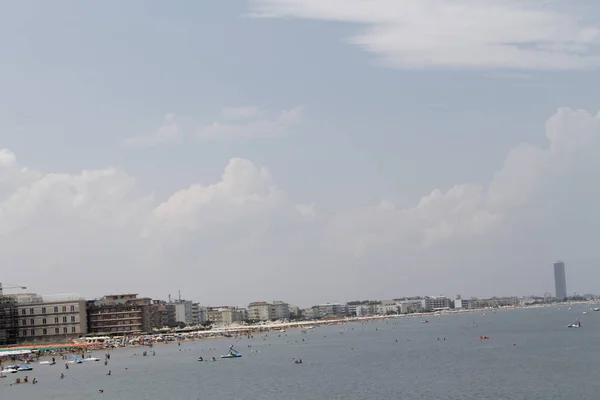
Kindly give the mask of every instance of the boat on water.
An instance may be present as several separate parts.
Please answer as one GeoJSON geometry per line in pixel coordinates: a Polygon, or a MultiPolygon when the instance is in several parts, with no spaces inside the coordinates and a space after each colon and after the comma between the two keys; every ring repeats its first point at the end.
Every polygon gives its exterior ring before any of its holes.
{"type": "Polygon", "coordinates": [[[76,356],[71,356],[72,358],[72,360],[66,362],[69,364],[73,364],[75,363],[80,364],[84,362],[82,359],[76,356]]]}
{"type": "Polygon", "coordinates": [[[427,320],[423,320],[423,321],[420,322],[422,323],[428,323],[431,321],[427,320]]]}
{"type": "Polygon", "coordinates": [[[237,358],[241,358],[242,356],[242,354],[238,353],[234,354],[230,354],[224,355],[221,356],[222,359],[237,358]]]}
{"type": "Polygon", "coordinates": [[[41,365],[54,365],[57,363],[53,361],[42,361],[38,364],[41,365]]]}
{"type": "Polygon", "coordinates": [[[233,348],[233,345],[231,345],[229,349],[229,350],[228,354],[224,355],[221,356],[222,359],[237,358],[241,358],[242,356],[243,355],[233,348]]]}
{"type": "Polygon", "coordinates": [[[581,326],[581,325],[580,321],[576,321],[568,325],[568,328],[580,328],[581,326]]]}
{"type": "Polygon", "coordinates": [[[22,363],[19,367],[18,365],[17,371],[32,371],[33,369],[30,365],[26,363],[22,363]]]}
{"type": "Polygon", "coordinates": [[[19,372],[18,371],[19,366],[17,365],[8,365],[10,366],[6,366],[2,371],[0,371],[1,374],[15,373],[19,372]]]}
{"type": "Polygon", "coordinates": [[[100,358],[95,357],[91,357],[91,356],[89,357],[84,359],[84,361],[100,361],[100,358]]]}

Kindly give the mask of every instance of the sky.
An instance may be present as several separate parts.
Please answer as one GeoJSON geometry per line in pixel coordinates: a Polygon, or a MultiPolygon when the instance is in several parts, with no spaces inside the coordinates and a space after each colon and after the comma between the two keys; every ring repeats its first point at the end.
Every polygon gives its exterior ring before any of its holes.
{"type": "Polygon", "coordinates": [[[476,297],[554,293],[552,262],[566,261],[568,293],[598,292],[600,253],[595,239],[600,228],[600,104],[597,81],[600,64],[600,3],[590,0],[507,0],[502,2],[462,0],[181,0],[169,2],[139,0],[90,2],[29,0],[3,3],[0,18],[0,282],[23,285],[40,294],[77,293],[89,298],[126,291],[165,300],[169,294],[211,305],[242,305],[259,300],[283,300],[299,305],[424,295],[476,297]]]}

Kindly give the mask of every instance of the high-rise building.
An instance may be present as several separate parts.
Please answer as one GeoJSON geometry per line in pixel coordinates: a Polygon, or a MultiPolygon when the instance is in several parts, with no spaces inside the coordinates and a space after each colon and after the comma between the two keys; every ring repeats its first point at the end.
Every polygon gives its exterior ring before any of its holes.
{"type": "Polygon", "coordinates": [[[554,268],[555,290],[556,298],[564,301],[567,297],[566,281],[565,270],[565,265],[563,261],[559,261],[554,264],[554,268]]]}

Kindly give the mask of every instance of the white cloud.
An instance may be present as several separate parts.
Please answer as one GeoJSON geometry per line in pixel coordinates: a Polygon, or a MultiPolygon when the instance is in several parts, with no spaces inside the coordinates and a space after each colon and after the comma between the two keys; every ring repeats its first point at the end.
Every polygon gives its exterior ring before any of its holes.
{"type": "MultiPolygon", "coordinates": [[[[5,266],[2,279],[45,292],[79,291],[87,295],[99,295],[117,290],[134,291],[165,297],[171,291],[181,289],[184,295],[210,304],[229,302],[237,304],[266,297],[309,303],[363,296],[387,297],[431,290],[490,290],[503,282],[492,273],[507,272],[504,283],[512,290],[527,290],[532,280],[515,282],[514,274],[535,274],[538,267],[530,259],[549,264],[554,256],[572,258],[589,250],[600,224],[597,201],[600,196],[596,183],[600,177],[600,117],[581,110],[560,109],[546,124],[547,147],[538,148],[523,144],[512,150],[492,180],[484,184],[459,184],[447,190],[434,190],[411,207],[402,208],[387,200],[367,208],[323,215],[314,204],[300,204],[287,196],[275,183],[269,171],[244,159],[234,158],[227,164],[221,177],[212,184],[193,184],[161,200],[140,191],[133,177],[119,169],[87,170],[74,174],[54,174],[30,170],[20,165],[9,150],[0,150],[0,172],[0,256],[5,266]],[[422,281],[431,274],[437,274],[444,279],[422,281]]],[[[546,291],[543,280],[535,288],[546,291]]]]}
{"type": "Polygon", "coordinates": [[[277,115],[269,116],[267,112],[257,107],[240,107],[238,108],[224,108],[221,113],[221,118],[210,125],[202,127],[197,131],[197,137],[203,140],[220,140],[242,138],[257,138],[262,137],[271,138],[288,136],[300,121],[303,107],[296,107],[282,111],[277,115]]]}
{"type": "Polygon", "coordinates": [[[254,16],[272,18],[301,18],[353,23],[361,26],[361,33],[351,38],[350,42],[380,57],[385,64],[400,68],[493,68],[530,70],[595,68],[600,66],[600,24],[585,23],[583,5],[569,0],[546,2],[523,0],[489,1],[449,0],[368,0],[252,0],[254,16]]]}
{"type": "Polygon", "coordinates": [[[178,143],[181,139],[181,134],[179,125],[176,117],[173,113],[169,113],[164,118],[163,124],[155,131],[148,135],[140,135],[131,137],[126,139],[121,142],[121,147],[128,148],[135,148],[154,147],[165,144],[172,143],[178,143]]]}

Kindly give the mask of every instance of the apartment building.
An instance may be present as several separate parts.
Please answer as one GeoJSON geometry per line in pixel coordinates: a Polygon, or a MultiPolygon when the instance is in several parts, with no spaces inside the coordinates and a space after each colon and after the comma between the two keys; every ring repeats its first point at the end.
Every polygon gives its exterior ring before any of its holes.
{"type": "Polygon", "coordinates": [[[245,309],[235,307],[223,306],[221,307],[208,307],[206,310],[207,319],[215,326],[223,326],[230,325],[236,323],[242,322],[248,319],[247,314],[245,309]]]}
{"type": "Polygon", "coordinates": [[[275,319],[275,311],[272,304],[267,302],[262,301],[260,302],[253,302],[248,305],[248,319],[251,321],[269,321],[275,319]]]}
{"type": "Polygon", "coordinates": [[[398,314],[399,312],[399,306],[397,302],[393,300],[384,300],[375,305],[375,313],[378,315],[383,315],[398,314]]]}
{"type": "Polygon", "coordinates": [[[328,303],[324,304],[313,306],[313,313],[316,317],[323,318],[337,318],[346,317],[348,314],[348,307],[346,304],[334,303],[328,303]]]}
{"type": "Polygon", "coordinates": [[[108,295],[101,298],[102,299],[88,301],[88,332],[98,335],[122,335],[133,334],[151,331],[151,327],[150,308],[153,300],[146,298],[138,298],[136,294],[121,294],[117,295],[108,295]]]}
{"type": "Polygon", "coordinates": [[[274,318],[280,320],[289,320],[290,316],[290,311],[289,304],[282,301],[274,301],[272,304],[274,318]]]}
{"type": "Polygon", "coordinates": [[[426,311],[430,311],[450,308],[451,304],[451,300],[445,296],[436,296],[434,297],[427,297],[421,300],[422,305],[422,309],[426,311]]]}
{"type": "Polygon", "coordinates": [[[18,327],[17,336],[19,342],[49,342],[77,338],[87,333],[86,309],[86,300],[76,294],[45,295],[43,296],[33,293],[5,295],[16,301],[18,327]]]}

